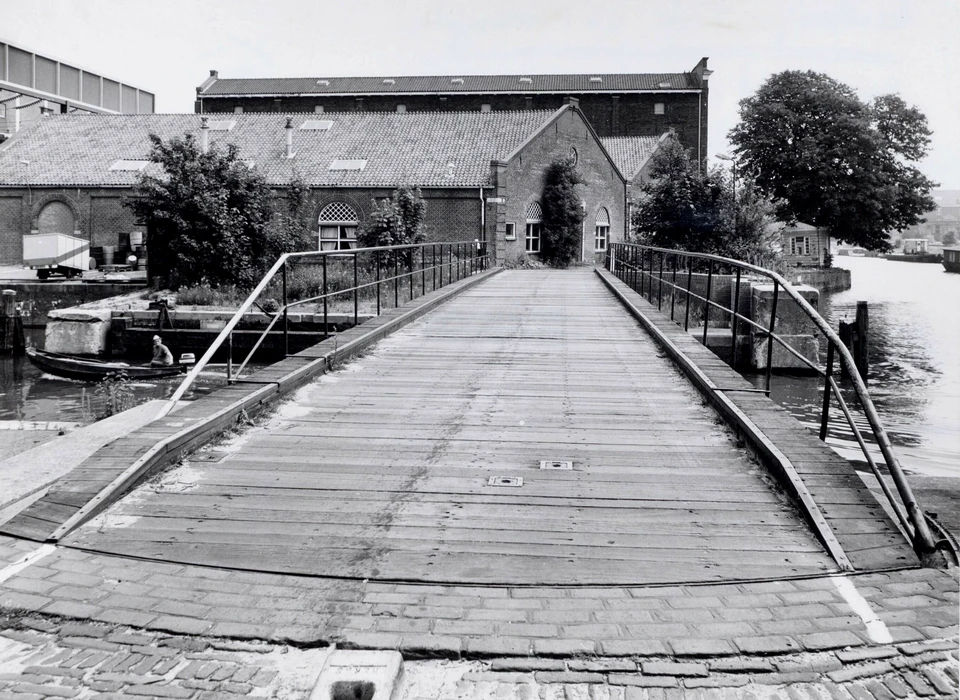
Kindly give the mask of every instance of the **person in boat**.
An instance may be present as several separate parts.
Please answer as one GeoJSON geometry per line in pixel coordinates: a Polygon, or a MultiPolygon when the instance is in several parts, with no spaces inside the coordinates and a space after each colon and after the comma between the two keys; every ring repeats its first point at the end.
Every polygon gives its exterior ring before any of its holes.
{"type": "Polygon", "coordinates": [[[173,357],[171,351],[163,344],[160,335],[153,335],[153,357],[150,364],[151,367],[164,367],[173,365],[173,357]]]}

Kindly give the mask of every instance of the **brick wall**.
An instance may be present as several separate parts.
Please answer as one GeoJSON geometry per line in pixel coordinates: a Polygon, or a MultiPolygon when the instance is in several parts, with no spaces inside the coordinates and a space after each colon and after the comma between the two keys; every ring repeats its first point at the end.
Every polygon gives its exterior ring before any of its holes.
{"type": "Polygon", "coordinates": [[[23,232],[22,219],[23,197],[18,195],[8,196],[0,191],[0,264],[17,265],[22,263],[22,238],[23,232]]]}
{"type": "Polygon", "coordinates": [[[598,258],[594,250],[594,227],[599,207],[608,209],[610,221],[609,240],[615,242],[623,240],[625,211],[624,206],[624,185],[579,113],[575,111],[568,111],[541,133],[510,162],[499,168],[498,192],[506,198],[506,202],[497,206],[495,244],[498,262],[512,261],[525,254],[526,207],[531,201],[540,201],[544,185],[546,168],[556,157],[570,155],[576,148],[577,166],[586,182],[578,188],[585,207],[585,213],[581,254],[584,261],[591,262],[598,258]],[[505,240],[506,222],[515,223],[516,241],[505,240]]]}
{"type": "MultiPolygon", "coordinates": [[[[581,110],[600,136],[660,136],[671,128],[675,129],[681,142],[702,159],[707,156],[707,90],[702,93],[648,93],[615,95],[588,93],[570,96],[579,98],[581,110]],[[653,114],[655,103],[664,103],[664,115],[653,114]]],[[[454,95],[445,96],[431,95],[374,95],[361,98],[333,96],[266,98],[227,98],[205,97],[203,103],[203,112],[233,112],[237,106],[248,112],[314,112],[319,105],[327,112],[378,111],[394,112],[399,104],[405,105],[408,111],[480,111],[482,104],[490,104],[493,110],[558,109],[565,103],[563,94],[505,95],[454,95]]]]}
{"type": "Polygon", "coordinates": [[[93,247],[108,245],[117,247],[130,231],[137,229],[133,215],[122,206],[122,194],[127,191],[114,188],[33,188],[0,190],[0,260],[6,264],[22,264],[22,236],[35,232],[63,232],[89,239],[93,247]]]}

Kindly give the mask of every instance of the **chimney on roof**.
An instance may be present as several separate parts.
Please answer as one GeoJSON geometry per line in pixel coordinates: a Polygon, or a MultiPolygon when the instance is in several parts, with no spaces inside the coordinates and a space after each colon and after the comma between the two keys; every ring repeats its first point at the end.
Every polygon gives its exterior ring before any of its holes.
{"type": "Polygon", "coordinates": [[[210,77],[214,78],[218,78],[218,71],[216,70],[210,70],[210,77]]]}
{"type": "Polygon", "coordinates": [[[200,142],[200,150],[203,155],[209,152],[209,130],[208,117],[205,116],[201,117],[200,142]]]}
{"type": "Polygon", "coordinates": [[[564,105],[569,105],[576,108],[579,108],[579,99],[567,95],[564,99],[564,105]]]}
{"type": "Polygon", "coordinates": [[[288,160],[294,156],[293,147],[293,130],[294,130],[292,117],[287,117],[285,129],[286,135],[286,147],[285,151],[286,157],[288,160]]]}
{"type": "Polygon", "coordinates": [[[45,99],[41,104],[40,110],[41,116],[45,116],[53,114],[53,110],[45,99]]]}

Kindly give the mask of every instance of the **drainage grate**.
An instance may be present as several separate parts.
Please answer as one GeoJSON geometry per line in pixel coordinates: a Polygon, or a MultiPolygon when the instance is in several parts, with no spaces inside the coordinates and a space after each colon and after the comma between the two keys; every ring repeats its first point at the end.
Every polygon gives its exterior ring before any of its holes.
{"type": "Polygon", "coordinates": [[[206,452],[195,455],[191,458],[192,461],[201,462],[221,462],[231,453],[223,452],[206,452]]]}
{"type": "Polygon", "coordinates": [[[328,656],[310,696],[310,700],[389,700],[397,696],[397,689],[403,673],[402,657],[398,652],[374,651],[353,651],[333,650],[328,656]]]}
{"type": "Polygon", "coordinates": [[[490,476],[488,482],[488,486],[523,487],[523,477],[490,476]]]}
{"type": "Polygon", "coordinates": [[[540,463],[540,470],[573,470],[573,461],[542,460],[540,463]]]}

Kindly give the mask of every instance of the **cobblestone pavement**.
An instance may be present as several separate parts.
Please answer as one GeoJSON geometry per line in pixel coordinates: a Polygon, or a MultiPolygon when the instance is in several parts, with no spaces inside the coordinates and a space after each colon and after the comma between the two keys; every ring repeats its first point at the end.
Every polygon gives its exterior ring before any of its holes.
{"type": "Polygon", "coordinates": [[[748,698],[852,700],[958,696],[958,581],[951,573],[928,569],[746,583],[686,586],[550,588],[437,586],[310,578],[136,560],[0,537],[0,698],[59,697],[308,697],[328,648],[398,649],[409,662],[404,697],[513,700],[656,700],[748,698]]]}
{"type": "MultiPolygon", "coordinates": [[[[431,698],[458,700],[706,700],[788,698],[792,700],[888,700],[896,698],[957,697],[958,679],[957,640],[782,655],[739,655],[688,659],[577,656],[568,658],[505,657],[478,661],[407,661],[397,698],[404,700],[431,698]]],[[[147,632],[124,627],[30,615],[8,620],[0,641],[0,698],[22,700],[33,698],[192,698],[212,700],[223,698],[309,698],[329,649],[325,648],[300,649],[286,645],[147,632]]]]}

